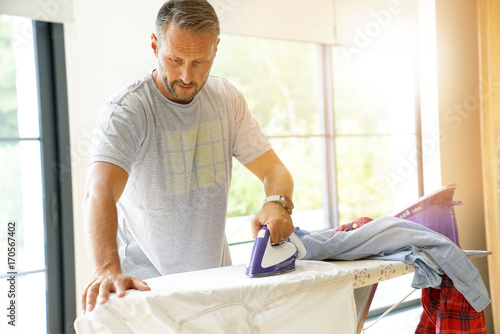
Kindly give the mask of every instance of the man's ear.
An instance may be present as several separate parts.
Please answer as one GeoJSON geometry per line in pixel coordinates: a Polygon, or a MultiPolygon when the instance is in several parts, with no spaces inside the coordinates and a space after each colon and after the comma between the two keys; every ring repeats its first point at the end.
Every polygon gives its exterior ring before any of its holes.
{"type": "Polygon", "coordinates": [[[153,32],[151,35],[151,46],[153,50],[156,57],[158,57],[158,40],[155,34],[153,32]]]}
{"type": "Polygon", "coordinates": [[[215,51],[214,56],[216,56],[218,50],[218,46],[220,41],[220,38],[218,38],[215,46],[215,51]]]}

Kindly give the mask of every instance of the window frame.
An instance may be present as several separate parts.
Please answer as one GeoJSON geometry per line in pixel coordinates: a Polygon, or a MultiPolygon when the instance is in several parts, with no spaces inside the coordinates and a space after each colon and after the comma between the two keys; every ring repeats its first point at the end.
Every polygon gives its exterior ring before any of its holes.
{"type": "Polygon", "coordinates": [[[76,316],[76,302],[72,197],[69,122],[63,24],[38,21],[33,21],[33,35],[35,46],[35,55],[39,104],[41,155],[42,163],[42,176],[45,242],[47,310],[47,330],[51,333],[74,333],[73,323],[76,316]]]}
{"type": "Polygon", "coordinates": [[[339,226],[338,198],[337,183],[337,168],[335,142],[336,137],[335,130],[335,116],[333,78],[333,55],[331,46],[323,44],[317,44],[318,64],[318,78],[320,78],[320,84],[323,89],[320,93],[319,114],[324,138],[323,143],[324,160],[323,161],[322,171],[325,182],[322,184],[324,217],[326,226],[333,228],[339,226]]]}

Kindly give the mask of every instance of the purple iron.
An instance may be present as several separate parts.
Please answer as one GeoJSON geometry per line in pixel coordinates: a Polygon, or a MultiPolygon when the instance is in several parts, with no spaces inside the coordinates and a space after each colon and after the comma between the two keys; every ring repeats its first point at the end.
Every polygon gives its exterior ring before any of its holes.
{"type": "Polygon", "coordinates": [[[462,201],[454,201],[453,196],[456,189],[456,184],[449,184],[428,195],[421,197],[414,203],[401,211],[390,215],[395,217],[405,219],[427,227],[447,237],[457,244],[459,244],[456,218],[454,208],[455,205],[461,205],[462,201]]]}
{"type": "Polygon", "coordinates": [[[252,251],[249,264],[247,265],[246,274],[250,277],[263,277],[281,274],[295,270],[295,260],[303,258],[306,254],[306,250],[299,238],[293,233],[290,236],[290,240],[294,242],[285,241],[279,244],[272,245],[270,241],[270,233],[267,226],[263,226],[260,230],[255,240],[252,251]]]}

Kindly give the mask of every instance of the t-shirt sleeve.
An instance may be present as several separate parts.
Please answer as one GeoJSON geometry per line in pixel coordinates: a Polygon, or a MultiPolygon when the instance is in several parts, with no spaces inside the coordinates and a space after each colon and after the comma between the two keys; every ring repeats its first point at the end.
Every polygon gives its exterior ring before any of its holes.
{"type": "Polygon", "coordinates": [[[242,93],[234,88],[234,97],[233,104],[235,127],[233,142],[233,156],[239,160],[243,164],[249,163],[268,151],[272,149],[271,145],[261,129],[258,123],[251,113],[245,100],[242,93]]]}
{"type": "Polygon", "coordinates": [[[90,164],[99,161],[111,163],[120,167],[130,174],[133,164],[137,161],[139,149],[142,141],[142,133],[145,127],[139,113],[127,107],[119,105],[115,102],[107,102],[104,106],[98,119],[96,127],[93,136],[93,140],[90,153],[90,164]]]}

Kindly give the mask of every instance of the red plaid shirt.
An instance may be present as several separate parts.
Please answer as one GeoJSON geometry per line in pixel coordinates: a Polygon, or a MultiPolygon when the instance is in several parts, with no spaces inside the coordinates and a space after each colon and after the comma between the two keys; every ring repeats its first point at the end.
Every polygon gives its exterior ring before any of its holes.
{"type": "Polygon", "coordinates": [[[444,274],[440,289],[428,288],[422,289],[422,293],[421,302],[424,310],[423,311],[420,322],[414,334],[457,334],[461,333],[486,334],[487,332],[485,319],[483,311],[477,312],[455,288],[452,281],[444,274]]]}
{"type": "Polygon", "coordinates": [[[374,219],[367,217],[361,217],[352,222],[341,225],[332,230],[332,236],[339,232],[345,232],[353,230],[358,228],[368,223],[374,219]]]}

